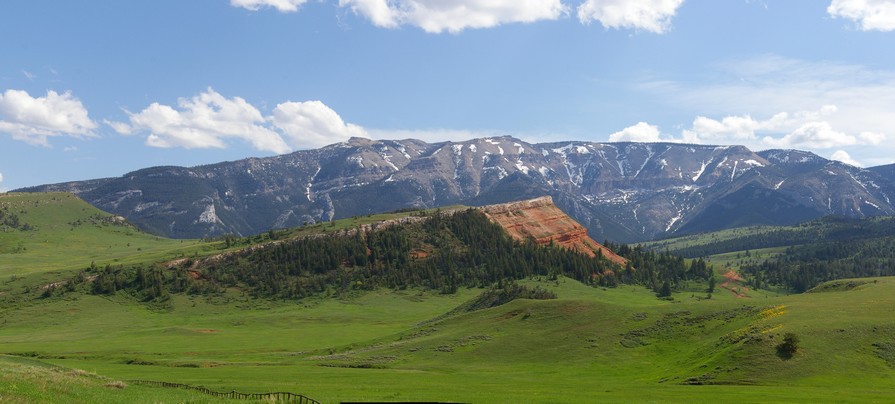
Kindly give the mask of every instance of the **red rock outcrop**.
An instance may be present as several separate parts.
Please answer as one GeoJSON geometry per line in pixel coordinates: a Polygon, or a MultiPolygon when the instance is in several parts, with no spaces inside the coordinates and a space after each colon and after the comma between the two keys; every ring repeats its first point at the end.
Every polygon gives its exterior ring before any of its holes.
{"type": "Polygon", "coordinates": [[[587,234],[587,229],[575,221],[554,205],[551,196],[546,196],[530,200],[486,206],[481,208],[490,219],[499,224],[513,237],[520,240],[533,239],[539,244],[544,245],[551,243],[594,256],[600,251],[605,258],[620,265],[625,265],[626,260],[592,239],[587,234]]]}

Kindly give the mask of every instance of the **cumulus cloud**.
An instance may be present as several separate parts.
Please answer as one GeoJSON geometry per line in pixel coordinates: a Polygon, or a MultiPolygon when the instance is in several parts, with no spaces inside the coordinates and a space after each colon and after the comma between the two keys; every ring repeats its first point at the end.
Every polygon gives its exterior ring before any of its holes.
{"type": "Polygon", "coordinates": [[[300,6],[307,2],[307,0],[230,0],[231,6],[244,8],[249,10],[256,11],[263,7],[269,7],[274,8],[281,12],[297,12],[300,6]]]}
{"type": "Polygon", "coordinates": [[[895,30],[895,1],[889,0],[833,0],[826,10],[833,17],[845,18],[853,21],[859,24],[862,30],[867,31],[875,30],[882,31],[890,31],[895,30]]]}
{"type": "Polygon", "coordinates": [[[863,167],[860,163],[852,158],[846,151],[842,150],[838,150],[831,155],[830,159],[842,162],[856,167],[863,167]]]}
{"type": "Polygon", "coordinates": [[[745,141],[755,139],[755,133],[763,124],[755,120],[751,117],[747,115],[745,116],[728,116],[718,120],[700,116],[695,119],[691,128],[683,132],[683,137],[686,141],[694,143],[714,142],[722,139],[736,141],[745,141]]]}
{"type": "Polygon", "coordinates": [[[0,182],[4,181],[3,180],[3,175],[4,174],[0,173],[0,182]]]}
{"type": "Polygon", "coordinates": [[[587,0],[577,8],[577,17],[584,25],[598,20],[606,29],[628,29],[643,30],[660,34],[668,31],[671,26],[671,20],[684,0],[587,0]]]}
{"type": "Polygon", "coordinates": [[[636,142],[660,142],[660,132],[657,126],[649,124],[645,122],[639,122],[636,124],[626,128],[618,132],[613,133],[609,137],[609,142],[623,142],[627,141],[636,142]]]}
{"type": "Polygon", "coordinates": [[[88,111],[79,100],[67,92],[60,94],[54,91],[48,91],[45,97],[32,97],[25,91],[9,89],[0,95],[0,133],[8,133],[15,139],[35,145],[49,146],[48,137],[67,136],[79,138],[94,137],[97,124],[89,118],[88,111]]]}
{"type": "Polygon", "coordinates": [[[651,93],[674,108],[683,108],[711,115],[738,115],[740,111],[747,111],[754,116],[770,116],[781,111],[810,111],[823,117],[803,120],[826,120],[838,130],[850,133],[871,132],[881,134],[895,134],[895,122],[891,118],[891,105],[895,105],[895,70],[874,70],[863,66],[833,62],[810,62],[769,55],[754,58],[717,63],[714,71],[707,75],[715,78],[708,80],[701,78],[695,81],[651,80],[638,85],[643,91],[651,93]],[[836,105],[836,111],[816,110],[817,105],[836,105]]]}
{"type": "Polygon", "coordinates": [[[180,98],[177,108],[157,103],[152,104],[140,112],[130,114],[130,125],[119,122],[107,122],[117,133],[126,134],[138,132],[148,132],[146,143],[151,146],[165,148],[173,147],[194,148],[224,148],[226,139],[238,139],[248,142],[257,150],[284,153],[291,150],[280,135],[266,126],[266,121],[259,110],[240,97],[227,98],[210,89],[190,99],[180,98]]]}
{"type": "Polygon", "coordinates": [[[815,148],[826,149],[838,147],[857,145],[857,137],[845,133],[834,130],[828,122],[820,121],[822,122],[808,122],[786,135],[780,138],[776,138],[767,136],[762,139],[764,143],[771,146],[781,148],[815,148]]]}
{"type": "Polygon", "coordinates": [[[351,137],[368,137],[365,129],[357,125],[344,122],[336,112],[320,101],[286,102],[277,105],[270,116],[265,116],[255,107],[240,97],[227,98],[210,88],[190,99],[180,98],[176,107],[155,103],[136,113],[128,112],[129,123],[105,120],[105,124],[121,135],[146,134],[146,145],[163,148],[181,147],[189,149],[196,148],[226,148],[229,140],[239,140],[247,142],[260,151],[283,153],[302,148],[318,147],[346,140],[351,137]]]}
{"type": "Polygon", "coordinates": [[[451,32],[455,33],[471,28],[487,28],[509,23],[529,23],[541,20],[554,20],[567,13],[567,7],[559,0],[456,0],[452,1],[436,0],[339,0],[339,5],[367,18],[376,26],[387,28],[395,28],[402,25],[411,25],[419,27],[429,33],[451,32]]]}
{"type": "Polygon", "coordinates": [[[827,105],[815,111],[780,112],[765,120],[757,120],[748,115],[736,116],[728,116],[718,120],[702,116],[697,117],[690,128],[682,132],[682,140],[691,143],[736,143],[755,147],[826,149],[846,146],[863,145],[878,145],[887,139],[883,133],[863,132],[857,135],[852,135],[839,130],[835,130],[827,118],[836,113],[838,108],[832,105],[827,105]]]}
{"type": "MultiPolygon", "coordinates": [[[[698,116],[694,121],[690,129],[684,130],[682,136],[685,141],[694,143],[729,142],[736,142],[747,144],[758,139],[760,132],[776,134],[797,131],[804,137],[808,130],[820,130],[821,123],[829,127],[829,123],[822,121],[822,118],[836,112],[838,107],[831,105],[827,105],[815,111],[780,112],[765,120],[757,120],[748,115],[734,116],[728,116],[718,120],[702,116],[698,116]]],[[[764,136],[764,142],[771,145],[785,145],[785,141],[771,136],[764,136]]]]}
{"type": "Polygon", "coordinates": [[[886,134],[871,132],[861,132],[858,136],[860,143],[870,145],[878,145],[883,143],[887,138],[886,134]]]}
{"type": "MultiPolygon", "coordinates": [[[[718,62],[712,71],[695,79],[676,80],[651,78],[640,83],[637,87],[671,109],[693,112],[723,123],[725,116],[744,117],[756,131],[744,131],[746,140],[736,142],[757,150],[775,147],[785,147],[786,143],[778,140],[775,145],[765,143],[764,138],[780,139],[811,122],[827,122],[834,132],[847,134],[834,142],[826,140],[818,143],[846,144],[855,139],[854,147],[836,146],[826,149],[811,150],[826,155],[832,149],[843,148],[864,164],[886,164],[895,154],[895,144],[891,140],[895,130],[891,106],[895,104],[895,69],[886,70],[833,61],[815,62],[770,55],[718,62]],[[763,126],[763,121],[776,121],[780,124],[763,126]],[[830,106],[818,109],[819,104],[830,106]],[[785,113],[779,111],[802,111],[785,113]]],[[[697,134],[696,139],[684,139],[693,142],[724,144],[728,138],[718,131],[703,130],[703,126],[695,124],[688,130],[697,134]]],[[[788,141],[806,138],[791,136],[788,141]]],[[[805,128],[800,132],[807,133],[812,128],[805,128]]],[[[731,130],[733,125],[723,125],[731,130]]]]}
{"type": "Polygon", "coordinates": [[[333,110],[320,101],[308,101],[304,102],[287,102],[277,105],[270,119],[274,126],[282,131],[287,137],[290,145],[297,148],[308,147],[318,147],[344,140],[351,137],[368,137],[366,131],[360,126],[344,122],[342,118],[333,110]]]}

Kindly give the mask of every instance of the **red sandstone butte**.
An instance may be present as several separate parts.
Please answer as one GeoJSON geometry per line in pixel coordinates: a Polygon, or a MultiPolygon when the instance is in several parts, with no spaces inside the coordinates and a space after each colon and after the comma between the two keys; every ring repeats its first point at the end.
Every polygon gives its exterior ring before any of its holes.
{"type": "Polygon", "coordinates": [[[481,208],[489,218],[503,227],[514,238],[518,240],[534,239],[539,245],[546,245],[552,242],[557,245],[596,257],[597,251],[601,251],[604,258],[623,266],[627,261],[592,239],[587,234],[587,229],[575,221],[554,205],[551,196],[546,196],[529,200],[509,203],[485,206],[481,208]]]}

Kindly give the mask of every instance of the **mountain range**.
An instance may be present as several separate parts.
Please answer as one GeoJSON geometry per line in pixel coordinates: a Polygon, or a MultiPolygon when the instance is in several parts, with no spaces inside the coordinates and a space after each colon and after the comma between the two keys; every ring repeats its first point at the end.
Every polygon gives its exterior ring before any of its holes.
{"type": "Polygon", "coordinates": [[[482,205],[508,202],[551,195],[556,205],[586,227],[592,238],[628,242],[756,224],[788,225],[827,215],[860,217],[895,214],[895,165],[863,169],[799,150],[770,150],[754,152],[743,146],[714,146],[671,143],[601,143],[577,141],[532,144],[509,136],[454,142],[429,143],[418,140],[374,140],[358,138],[320,148],[271,157],[249,159],[188,168],[167,166],[143,169],[118,177],[35,186],[17,192],[71,191],[98,208],[122,216],[143,229],[156,234],[180,238],[208,237],[225,234],[250,235],[269,230],[407,208],[429,208],[456,204],[482,205]]]}

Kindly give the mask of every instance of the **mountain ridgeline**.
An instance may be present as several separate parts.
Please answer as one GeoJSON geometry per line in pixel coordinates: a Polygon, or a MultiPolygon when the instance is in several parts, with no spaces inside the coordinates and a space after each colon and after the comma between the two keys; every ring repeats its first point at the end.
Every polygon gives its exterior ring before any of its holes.
{"type": "Polygon", "coordinates": [[[405,208],[430,208],[455,204],[484,205],[551,195],[557,206],[582,224],[593,238],[630,242],[683,233],[691,233],[758,224],[789,225],[831,214],[860,217],[895,214],[895,172],[890,168],[862,169],[797,150],[770,150],[756,153],[742,146],[712,146],[657,143],[597,143],[580,141],[531,144],[508,136],[431,144],[416,140],[373,140],[357,138],[318,149],[265,158],[255,158],[196,167],[153,167],[112,178],[39,186],[21,191],[71,191],[100,209],[120,215],[147,231],[171,237],[202,237],[226,234],[249,235],[277,229],[405,208]]]}

